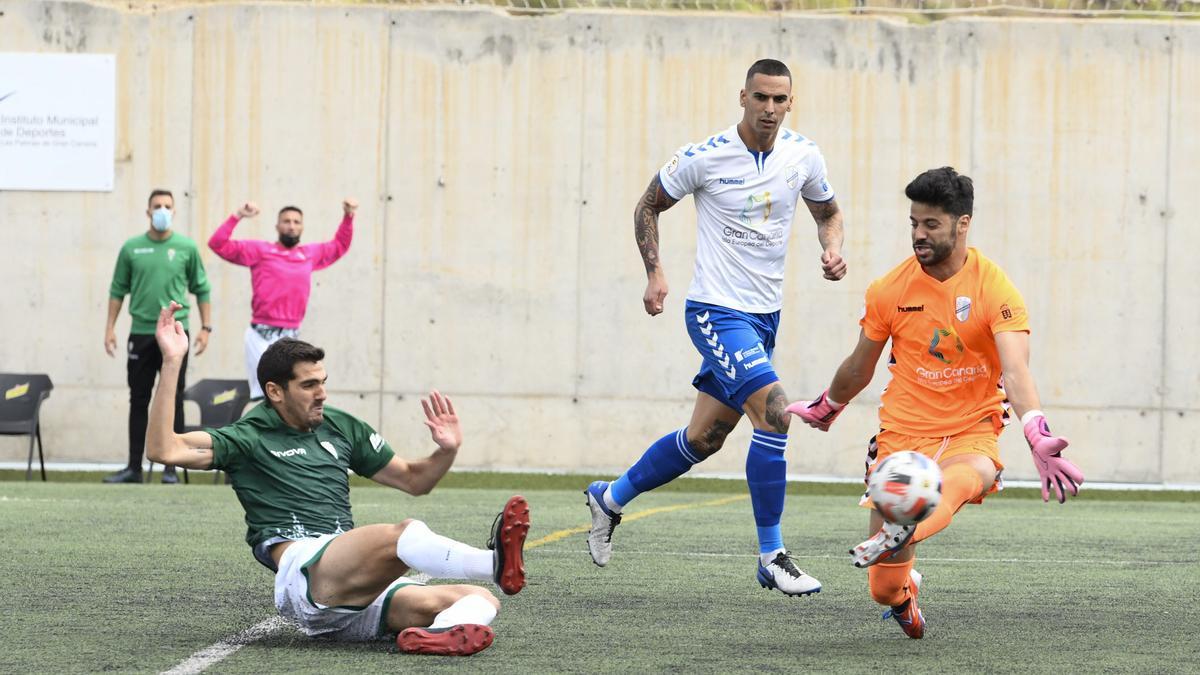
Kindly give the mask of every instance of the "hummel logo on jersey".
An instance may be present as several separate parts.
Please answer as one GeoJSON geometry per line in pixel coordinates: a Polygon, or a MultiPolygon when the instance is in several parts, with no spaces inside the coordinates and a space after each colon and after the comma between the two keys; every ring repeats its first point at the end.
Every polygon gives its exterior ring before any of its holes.
{"type": "Polygon", "coordinates": [[[285,458],[297,455],[306,455],[306,450],[303,448],[295,448],[282,451],[271,450],[270,453],[279,458],[285,458]]]}
{"type": "Polygon", "coordinates": [[[915,306],[897,306],[897,311],[902,313],[915,312],[924,312],[924,305],[917,305],[915,306]]]}
{"type": "Polygon", "coordinates": [[[718,183],[722,185],[744,185],[746,179],[742,178],[719,178],[718,183]]]}

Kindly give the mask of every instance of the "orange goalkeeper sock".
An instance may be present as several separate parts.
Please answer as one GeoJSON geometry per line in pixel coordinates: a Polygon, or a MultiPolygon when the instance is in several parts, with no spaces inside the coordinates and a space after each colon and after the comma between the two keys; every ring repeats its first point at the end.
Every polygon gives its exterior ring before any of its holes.
{"type": "Polygon", "coordinates": [[[953,464],[943,470],[942,490],[940,502],[931,515],[918,524],[911,543],[916,543],[929,538],[947,527],[955,514],[966,502],[979,496],[983,490],[982,480],[976,470],[966,464],[953,464]]]}
{"type": "Polygon", "coordinates": [[[910,574],[915,561],[915,557],[905,562],[897,562],[893,563],[885,562],[878,563],[868,568],[868,579],[871,596],[879,604],[893,607],[901,605],[911,597],[910,574]]]}

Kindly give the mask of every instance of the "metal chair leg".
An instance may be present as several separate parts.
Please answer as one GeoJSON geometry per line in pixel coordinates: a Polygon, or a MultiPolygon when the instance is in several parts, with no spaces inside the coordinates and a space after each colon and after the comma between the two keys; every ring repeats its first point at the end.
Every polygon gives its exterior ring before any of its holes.
{"type": "Polygon", "coordinates": [[[26,480],[28,481],[32,479],[32,463],[35,438],[35,434],[30,434],[30,443],[26,475],[26,480]]]}
{"type": "Polygon", "coordinates": [[[44,460],[44,446],[40,434],[40,422],[36,429],[37,442],[38,446],[38,453],[41,471],[41,475],[43,482],[47,482],[44,460]]]}
{"type": "Polygon", "coordinates": [[[190,484],[189,481],[189,477],[187,468],[183,468],[182,471],[185,485],[190,484]]]}

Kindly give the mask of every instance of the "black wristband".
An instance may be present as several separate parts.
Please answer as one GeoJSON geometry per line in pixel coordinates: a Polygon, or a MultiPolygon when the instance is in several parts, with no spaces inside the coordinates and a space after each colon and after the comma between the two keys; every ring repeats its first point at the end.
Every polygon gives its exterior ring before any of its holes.
{"type": "Polygon", "coordinates": [[[201,330],[211,333],[213,329],[211,325],[201,325],[201,330]]]}

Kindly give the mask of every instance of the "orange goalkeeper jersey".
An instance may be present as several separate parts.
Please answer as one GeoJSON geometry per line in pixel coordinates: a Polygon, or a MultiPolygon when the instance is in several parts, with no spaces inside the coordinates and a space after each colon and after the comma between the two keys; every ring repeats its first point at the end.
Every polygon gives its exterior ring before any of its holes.
{"type": "Polygon", "coordinates": [[[860,323],[866,337],[877,342],[892,340],[889,368],[892,378],[882,396],[880,419],[882,428],[914,436],[937,437],[952,436],[990,417],[999,422],[1003,413],[1004,392],[1001,383],[1001,369],[994,334],[1007,331],[1029,331],[1026,307],[1022,297],[1001,268],[971,247],[964,268],[943,283],[925,273],[914,255],[872,284],[867,291],[865,311],[860,323]]]}

